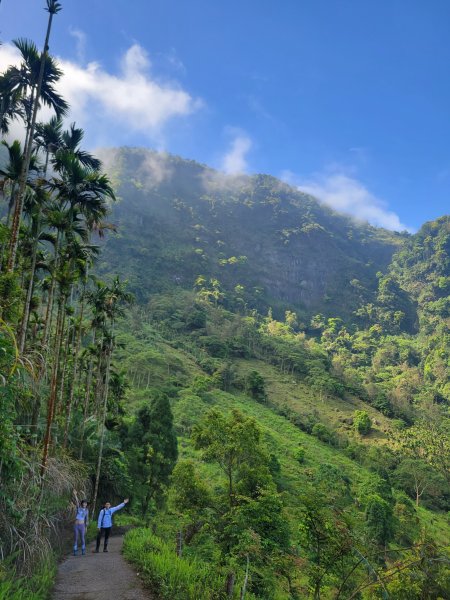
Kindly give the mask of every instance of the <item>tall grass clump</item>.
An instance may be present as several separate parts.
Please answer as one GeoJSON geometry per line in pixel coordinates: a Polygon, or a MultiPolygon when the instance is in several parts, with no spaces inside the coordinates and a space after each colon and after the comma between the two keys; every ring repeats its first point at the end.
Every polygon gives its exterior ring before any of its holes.
{"type": "Polygon", "coordinates": [[[54,562],[47,560],[36,569],[36,574],[30,577],[16,577],[14,573],[0,570],[0,600],[46,600],[50,597],[50,593],[53,586],[56,572],[56,567],[54,562]]]}
{"type": "Polygon", "coordinates": [[[32,577],[41,570],[41,565],[54,562],[56,554],[61,551],[61,545],[65,540],[62,530],[69,517],[72,517],[73,507],[70,503],[74,489],[86,489],[86,473],[84,467],[67,455],[49,458],[45,481],[41,480],[39,473],[40,465],[39,453],[33,447],[27,448],[23,445],[18,450],[19,466],[11,478],[1,478],[0,495],[0,556],[4,561],[4,569],[12,564],[17,577],[32,577]]]}
{"type": "Polygon", "coordinates": [[[146,584],[161,598],[165,600],[220,600],[225,598],[225,579],[219,569],[198,560],[191,558],[179,558],[171,546],[156,536],[148,529],[139,528],[130,531],[125,535],[124,550],[125,556],[139,569],[146,584]]]}

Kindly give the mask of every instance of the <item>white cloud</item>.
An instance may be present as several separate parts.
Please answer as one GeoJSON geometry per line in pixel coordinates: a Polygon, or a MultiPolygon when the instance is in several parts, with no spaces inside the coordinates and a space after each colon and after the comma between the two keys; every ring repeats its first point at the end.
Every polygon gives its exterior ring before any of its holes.
{"type": "Polygon", "coordinates": [[[133,44],[122,58],[120,75],[114,75],[107,72],[97,63],[89,63],[85,69],[72,62],[62,61],[62,67],[65,74],[61,82],[61,89],[71,105],[78,119],[82,118],[89,106],[89,111],[94,110],[96,118],[114,120],[117,127],[125,126],[146,133],[151,137],[158,133],[172,118],[190,115],[200,107],[201,103],[176,85],[171,83],[160,83],[150,76],[150,62],[147,54],[141,46],[133,44]]]}
{"type": "Polygon", "coordinates": [[[224,172],[228,174],[237,174],[246,172],[248,166],[246,156],[252,146],[252,141],[249,136],[244,133],[235,131],[235,136],[232,142],[229,150],[222,159],[221,167],[224,172]]]}
{"type": "MultiPolygon", "coordinates": [[[[153,141],[161,137],[163,129],[174,119],[191,115],[202,106],[202,101],[194,98],[175,82],[162,82],[152,75],[150,61],[147,53],[139,44],[133,44],[122,57],[118,74],[109,73],[100,63],[91,62],[84,66],[78,62],[59,59],[59,63],[64,73],[58,85],[58,89],[69,103],[71,108],[69,118],[89,130],[91,137],[96,137],[105,143],[123,143],[127,138],[129,131],[138,131],[153,141]]],[[[18,53],[11,45],[6,44],[0,47],[0,70],[4,70],[9,64],[18,63],[18,53]]],[[[83,36],[82,32],[73,32],[78,41],[82,42],[83,36]]]]}
{"type": "MultiPolygon", "coordinates": [[[[295,180],[299,190],[311,195],[337,211],[347,213],[359,220],[368,222],[373,225],[396,231],[412,230],[401,222],[397,214],[387,208],[386,203],[369,191],[361,181],[342,172],[325,172],[306,179],[295,180]]],[[[292,185],[294,177],[291,173],[285,171],[285,180],[292,185]]]]}
{"type": "Polygon", "coordinates": [[[76,45],[76,51],[77,59],[79,63],[84,63],[85,59],[86,44],[87,42],[86,34],[82,31],[74,28],[70,28],[69,31],[70,35],[75,39],[76,45]]]}
{"type": "Polygon", "coordinates": [[[143,156],[143,160],[137,172],[137,178],[147,187],[154,187],[172,178],[173,172],[173,167],[169,155],[165,152],[152,152],[144,151],[143,156]]]}
{"type": "Polygon", "coordinates": [[[10,65],[14,65],[18,63],[19,57],[19,51],[13,45],[9,44],[5,44],[0,47],[0,71],[3,72],[10,65]]]}
{"type": "MultiPolygon", "coordinates": [[[[134,173],[134,179],[139,182],[147,188],[155,187],[165,181],[169,180],[173,175],[174,171],[172,161],[170,155],[165,152],[159,152],[142,148],[134,148],[133,151],[136,158],[136,167],[134,173]]],[[[122,160],[123,156],[121,150],[116,148],[96,148],[95,155],[102,161],[104,170],[109,173],[116,174],[120,180],[120,175],[122,168],[122,160]]]]}

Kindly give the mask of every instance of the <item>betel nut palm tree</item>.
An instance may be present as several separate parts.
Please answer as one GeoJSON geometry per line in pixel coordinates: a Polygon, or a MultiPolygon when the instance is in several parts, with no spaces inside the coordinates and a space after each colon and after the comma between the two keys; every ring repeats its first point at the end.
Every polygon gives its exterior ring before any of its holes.
{"type": "MultiPolygon", "coordinates": [[[[9,248],[8,265],[8,271],[14,271],[15,267],[20,225],[22,214],[24,196],[33,146],[34,132],[40,103],[46,68],[48,61],[49,42],[54,14],[55,16],[62,8],[61,3],[56,0],[47,0],[47,7],[46,9],[49,14],[43,52],[41,53],[38,78],[32,92],[32,108],[30,112],[31,119],[27,126],[26,144],[25,149],[23,166],[19,181],[14,210],[9,248]]],[[[63,115],[65,110],[63,107],[63,115]]]]}

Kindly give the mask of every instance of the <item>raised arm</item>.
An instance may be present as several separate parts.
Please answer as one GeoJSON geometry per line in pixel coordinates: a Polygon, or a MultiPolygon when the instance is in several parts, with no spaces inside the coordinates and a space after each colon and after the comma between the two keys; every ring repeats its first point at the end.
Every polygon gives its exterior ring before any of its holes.
{"type": "Polygon", "coordinates": [[[129,501],[129,499],[125,499],[122,503],[115,507],[113,507],[109,510],[111,510],[111,514],[123,508],[129,501]]]}

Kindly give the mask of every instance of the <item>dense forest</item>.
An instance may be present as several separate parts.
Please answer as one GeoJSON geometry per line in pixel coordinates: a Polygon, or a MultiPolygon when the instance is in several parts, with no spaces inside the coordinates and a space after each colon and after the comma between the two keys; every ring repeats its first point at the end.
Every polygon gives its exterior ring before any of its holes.
{"type": "Polygon", "coordinates": [[[48,49],[53,21],[62,7],[56,0],[47,0],[48,24],[43,53],[28,39],[14,41],[21,60],[0,75],[0,216],[0,598],[42,600],[51,592],[57,559],[67,548],[64,526],[71,521],[75,499],[88,496],[93,515],[103,500],[130,497],[129,511],[117,519],[131,527],[125,538],[124,554],[137,568],[156,598],[187,600],[218,599],[442,600],[450,597],[450,215],[425,224],[416,234],[389,232],[335,212],[315,199],[267,175],[228,176],[193,161],[141,148],[103,149],[95,156],[83,148],[83,130],[70,121],[70,108],[57,91],[61,70],[48,49]],[[43,106],[54,114],[41,122],[43,106]],[[10,133],[21,126],[20,140],[10,133]]]}

